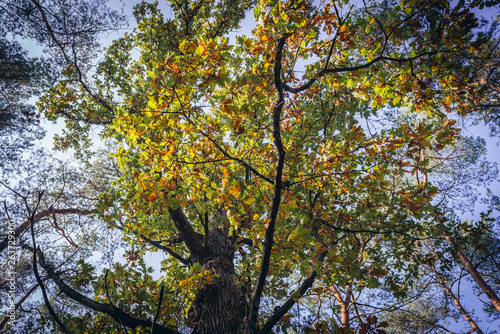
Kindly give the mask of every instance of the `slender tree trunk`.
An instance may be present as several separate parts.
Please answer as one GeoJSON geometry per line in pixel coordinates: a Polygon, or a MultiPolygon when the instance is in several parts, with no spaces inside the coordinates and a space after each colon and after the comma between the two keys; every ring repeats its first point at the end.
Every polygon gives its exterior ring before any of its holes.
{"type": "Polygon", "coordinates": [[[449,236],[446,236],[446,240],[451,247],[456,251],[462,263],[471,276],[478,285],[482,291],[489,299],[497,311],[500,312],[500,299],[496,293],[492,289],[484,280],[481,275],[467,257],[462,251],[457,249],[449,236]]]}
{"type": "Polygon", "coordinates": [[[349,305],[350,297],[349,290],[346,296],[345,301],[342,297],[342,295],[335,285],[331,285],[331,289],[335,297],[341,308],[341,328],[348,328],[350,323],[349,305]]]}
{"type": "Polygon", "coordinates": [[[471,317],[468,312],[464,309],[460,302],[460,301],[450,288],[446,285],[446,283],[440,273],[439,274],[437,270],[434,265],[433,263],[432,265],[430,265],[438,281],[444,290],[450,297],[453,301],[459,311],[470,325],[475,332],[479,334],[484,334],[477,324],[471,317]]]}

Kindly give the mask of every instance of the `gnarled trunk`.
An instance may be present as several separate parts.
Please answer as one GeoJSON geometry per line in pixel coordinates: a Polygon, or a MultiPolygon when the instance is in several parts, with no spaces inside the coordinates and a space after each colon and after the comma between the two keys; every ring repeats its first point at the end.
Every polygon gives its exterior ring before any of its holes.
{"type": "Polygon", "coordinates": [[[203,250],[203,257],[200,262],[203,270],[208,270],[213,274],[219,276],[212,280],[212,283],[204,286],[197,294],[189,310],[190,320],[194,328],[193,333],[198,334],[226,334],[239,333],[240,331],[244,315],[241,307],[242,295],[235,282],[233,277],[234,271],[234,247],[227,233],[227,228],[220,229],[215,228],[210,230],[208,241],[203,250]]]}

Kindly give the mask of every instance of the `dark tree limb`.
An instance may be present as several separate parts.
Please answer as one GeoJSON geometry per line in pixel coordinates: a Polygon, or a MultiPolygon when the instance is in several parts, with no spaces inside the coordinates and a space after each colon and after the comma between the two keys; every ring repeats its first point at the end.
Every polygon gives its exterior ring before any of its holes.
{"type": "Polygon", "coordinates": [[[198,260],[202,257],[203,251],[203,245],[200,241],[198,237],[199,233],[195,232],[191,224],[181,208],[179,207],[175,209],[168,208],[169,214],[175,225],[179,233],[192,256],[195,260],[195,262],[201,262],[198,260]]]}
{"type": "Polygon", "coordinates": [[[178,254],[168,247],[165,246],[160,243],[162,242],[152,240],[141,234],[139,237],[146,242],[151,245],[157,248],[166,252],[173,257],[178,260],[182,263],[187,266],[191,266],[191,262],[187,259],[184,258],[178,254]]]}
{"type": "Polygon", "coordinates": [[[404,58],[395,58],[384,56],[379,56],[366,63],[354,66],[328,69],[323,69],[317,73],[314,77],[304,84],[298,87],[291,87],[285,83],[283,83],[283,89],[288,92],[296,94],[306,90],[314,84],[317,80],[326,75],[330,74],[348,72],[353,72],[362,69],[368,68],[377,63],[382,62],[386,62],[407,63],[423,57],[428,56],[434,55],[440,53],[447,53],[443,50],[437,50],[423,53],[412,57],[404,58]]]}
{"type": "Polygon", "coordinates": [[[151,327],[151,334],[155,334],[156,324],[157,321],[160,314],[161,308],[162,303],[164,294],[164,285],[162,284],[160,291],[159,299],[156,313],[154,318],[153,323],[151,327]]]}
{"type": "MultiPolygon", "coordinates": [[[[61,292],[78,303],[95,311],[103,313],[108,315],[118,322],[129,328],[146,327],[151,328],[152,324],[152,321],[139,319],[132,316],[108,303],[100,303],[89,298],[68,286],[61,278],[59,274],[55,272],[54,268],[46,262],[43,253],[38,248],[37,252],[40,264],[57,286],[61,292]]],[[[180,334],[176,331],[163,326],[157,325],[155,334],[180,334]]]]}
{"type": "Polygon", "coordinates": [[[264,247],[261,262],[260,270],[258,278],[253,294],[249,319],[248,324],[250,333],[256,333],[258,330],[258,316],[261,298],[269,270],[270,265],[270,261],[276,222],[279,210],[281,199],[281,194],[283,186],[283,182],[282,178],[285,160],[285,151],[281,137],[281,115],[284,102],[284,92],[283,83],[281,79],[282,67],[282,55],[286,40],[291,34],[285,34],[278,42],[274,67],[274,79],[276,94],[275,100],[273,104],[272,126],[273,132],[273,140],[277,159],[274,180],[274,187],[272,200],[268,218],[268,226],[265,233],[264,247]]]}
{"type": "MultiPolygon", "coordinates": [[[[147,243],[161,250],[166,252],[170,255],[178,260],[182,263],[187,266],[189,266],[192,264],[190,260],[184,258],[180,255],[175,252],[170,248],[166,246],[165,246],[159,241],[152,240],[148,238],[142,234],[136,234],[136,235],[147,243]]],[[[178,237],[173,241],[170,243],[179,243],[183,242],[182,237],[178,237]]],[[[123,231],[123,228],[119,226],[114,227],[120,230],[123,231]]]]}
{"type": "MultiPolygon", "coordinates": [[[[301,285],[297,291],[280,307],[276,310],[272,316],[267,320],[259,334],[266,334],[271,332],[273,328],[280,319],[295,305],[297,300],[302,297],[313,284],[318,274],[316,271],[313,271],[305,280],[301,285]]],[[[319,257],[319,261],[323,261],[327,253],[326,251],[321,253],[319,257]]]]}

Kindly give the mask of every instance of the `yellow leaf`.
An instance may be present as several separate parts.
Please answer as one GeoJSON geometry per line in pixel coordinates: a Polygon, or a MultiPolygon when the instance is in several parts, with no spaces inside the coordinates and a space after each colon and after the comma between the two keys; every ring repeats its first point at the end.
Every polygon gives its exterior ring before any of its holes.
{"type": "Polygon", "coordinates": [[[300,233],[299,233],[295,230],[293,230],[290,234],[288,238],[288,241],[291,241],[297,238],[298,235],[299,237],[300,233]]]}
{"type": "Polygon", "coordinates": [[[251,204],[255,202],[256,201],[255,197],[252,196],[247,198],[243,201],[245,204],[251,204]]]}
{"type": "Polygon", "coordinates": [[[150,107],[152,109],[156,109],[157,107],[157,106],[156,102],[152,99],[151,98],[148,102],[148,107],[150,107]]]}
{"type": "Polygon", "coordinates": [[[294,209],[298,208],[298,206],[295,200],[293,200],[282,204],[283,208],[288,209],[294,209]]]}
{"type": "Polygon", "coordinates": [[[252,41],[250,39],[246,39],[244,42],[245,47],[249,48],[247,49],[251,48],[252,44],[252,41]]]}
{"type": "Polygon", "coordinates": [[[241,192],[241,189],[237,186],[233,187],[229,189],[229,194],[237,198],[238,198],[241,192]]]}

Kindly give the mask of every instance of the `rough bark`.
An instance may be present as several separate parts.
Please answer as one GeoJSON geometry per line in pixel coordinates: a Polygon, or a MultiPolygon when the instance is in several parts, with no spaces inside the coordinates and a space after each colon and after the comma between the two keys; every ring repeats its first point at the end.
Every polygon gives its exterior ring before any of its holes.
{"type": "Polygon", "coordinates": [[[227,228],[212,228],[209,233],[208,242],[205,246],[201,258],[202,270],[208,270],[213,274],[218,276],[211,283],[204,286],[197,294],[190,308],[190,320],[194,327],[193,334],[239,333],[243,320],[243,316],[241,306],[241,294],[233,279],[234,269],[234,247],[228,235],[227,228]]]}
{"type": "Polygon", "coordinates": [[[234,270],[234,256],[235,248],[232,240],[228,235],[227,218],[223,208],[210,217],[210,228],[205,231],[206,235],[202,236],[195,232],[191,224],[181,208],[174,209],[170,208],[169,213],[183,241],[189,250],[191,263],[200,263],[202,270],[209,270],[215,277],[210,284],[205,284],[197,293],[189,311],[189,320],[193,328],[193,334],[227,334],[240,333],[244,316],[244,310],[242,306],[242,296],[233,278],[234,270]]]}

